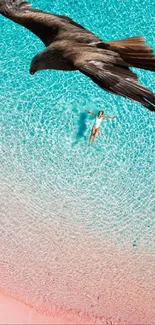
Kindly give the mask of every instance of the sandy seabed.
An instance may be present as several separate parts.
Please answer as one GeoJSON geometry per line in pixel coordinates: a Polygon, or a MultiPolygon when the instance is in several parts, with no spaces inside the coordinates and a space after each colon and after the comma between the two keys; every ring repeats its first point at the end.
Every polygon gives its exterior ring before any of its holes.
{"type": "Polygon", "coordinates": [[[146,243],[141,241],[136,249],[132,245],[120,247],[112,242],[112,235],[104,239],[98,235],[88,233],[84,227],[69,220],[54,219],[39,215],[36,211],[31,209],[30,204],[26,204],[22,197],[18,200],[13,192],[4,186],[1,192],[0,203],[7,202],[1,220],[0,253],[0,324],[106,324],[110,325],[125,324],[155,324],[155,273],[154,269],[155,261],[154,251],[146,249],[146,243]]]}

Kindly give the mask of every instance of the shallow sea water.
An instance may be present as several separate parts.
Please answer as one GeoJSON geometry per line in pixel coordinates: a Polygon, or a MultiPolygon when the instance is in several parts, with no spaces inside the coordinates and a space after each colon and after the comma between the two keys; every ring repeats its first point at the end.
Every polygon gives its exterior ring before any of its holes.
{"type": "MultiPolygon", "coordinates": [[[[59,303],[66,308],[81,309],[84,305],[84,312],[90,313],[85,293],[83,297],[83,306],[80,303],[81,298],[80,294],[85,287],[83,272],[77,283],[81,282],[80,293],[73,294],[82,263],[80,249],[77,254],[78,260],[77,269],[70,271],[66,267],[68,260],[64,261],[63,269],[57,262],[67,249],[69,254],[76,253],[76,240],[82,240],[82,228],[87,236],[91,236],[90,243],[94,240],[98,248],[98,239],[108,247],[112,244],[120,252],[126,252],[126,256],[136,254],[137,258],[141,253],[144,259],[150,254],[152,268],[147,264],[136,274],[129,262],[128,269],[131,276],[142,281],[142,286],[145,286],[145,280],[151,283],[155,277],[153,269],[155,244],[154,197],[154,129],[155,115],[137,103],[105,92],[95,85],[86,77],[78,72],[44,71],[36,73],[34,77],[29,74],[29,67],[32,57],[44,48],[40,40],[27,30],[0,16],[1,34],[1,89],[0,93],[1,111],[0,115],[1,123],[1,198],[2,218],[0,230],[1,236],[1,259],[4,270],[1,277],[3,289],[15,296],[19,296],[35,305],[39,296],[41,301],[59,303]],[[104,108],[106,115],[116,115],[116,120],[103,122],[100,134],[92,146],[88,148],[88,141],[93,120],[90,116],[84,113],[84,108],[94,112],[104,108]],[[46,271],[40,274],[42,286],[38,289],[38,270],[36,261],[43,264],[44,271],[47,266],[54,275],[58,272],[57,282],[61,280],[65,268],[64,277],[57,296],[57,286],[47,285],[46,271]],[[32,278],[31,284],[33,300],[26,291],[32,278]],[[71,272],[71,288],[66,284],[63,288],[62,283],[69,281],[71,272]],[[50,227],[55,240],[50,241],[50,227]],[[35,267],[31,265],[30,260],[35,261],[35,267]],[[65,248],[61,250],[61,240],[65,248]],[[23,268],[21,273],[21,264],[25,261],[23,268]],[[43,290],[46,281],[46,292],[43,290]],[[73,299],[67,297],[67,292],[73,299]],[[49,246],[52,251],[47,251],[49,246]]],[[[142,1],[138,0],[126,1],[92,1],[40,1],[33,0],[33,7],[59,14],[68,15],[104,40],[121,39],[131,36],[142,35],[146,38],[146,42],[155,50],[154,41],[154,8],[152,0],[142,1]]],[[[140,82],[154,91],[154,72],[137,70],[140,82]]],[[[92,253],[88,252],[88,263],[80,270],[87,270],[94,261],[92,253]]],[[[132,309],[124,307],[123,319],[128,319],[132,309]]],[[[95,274],[93,270],[86,284],[91,287],[95,274]]],[[[107,314],[102,304],[99,309],[99,314],[107,314]]],[[[122,316],[117,307],[115,311],[116,319],[122,316]]],[[[97,298],[97,285],[94,279],[93,289],[97,298]]],[[[109,248],[112,265],[115,257],[109,248]]],[[[109,293],[114,289],[106,288],[109,293]]],[[[113,317],[111,304],[111,312],[109,316],[113,317]]],[[[98,314],[97,306],[94,315],[98,314]]],[[[119,265],[116,271],[119,273],[119,265]]],[[[142,320],[148,317],[142,316],[142,320]]]]}

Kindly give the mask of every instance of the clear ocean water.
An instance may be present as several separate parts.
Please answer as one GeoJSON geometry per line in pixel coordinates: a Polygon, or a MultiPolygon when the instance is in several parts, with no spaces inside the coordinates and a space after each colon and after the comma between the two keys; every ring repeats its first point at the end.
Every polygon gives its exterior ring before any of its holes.
{"type": "MultiPolygon", "coordinates": [[[[29,68],[32,57],[44,48],[40,40],[27,30],[0,16],[1,34],[1,70],[0,87],[1,150],[0,159],[1,163],[2,209],[1,237],[6,245],[3,246],[1,258],[5,263],[12,263],[17,271],[17,265],[27,254],[25,243],[29,241],[29,259],[32,253],[30,247],[34,245],[36,249],[36,254],[41,255],[41,236],[45,239],[41,231],[43,223],[47,222],[50,228],[53,223],[57,224],[57,235],[62,238],[68,230],[68,248],[70,244],[69,240],[74,241],[74,231],[69,231],[71,223],[73,229],[83,229],[89,235],[115,245],[119,250],[136,254],[141,248],[145,254],[154,254],[155,246],[154,191],[155,176],[154,169],[154,129],[155,115],[137,103],[105,92],[86,77],[78,72],[44,71],[36,73],[33,77],[29,73],[29,68]],[[103,122],[101,131],[96,141],[92,146],[88,148],[88,141],[93,120],[90,116],[84,113],[84,108],[94,112],[104,108],[106,115],[116,115],[116,120],[103,122]],[[40,229],[40,250],[36,248],[34,239],[39,235],[36,229],[40,229]],[[16,261],[9,258],[10,249],[16,246],[17,252],[13,251],[13,256],[18,252],[16,261]],[[25,253],[18,253],[19,245],[25,253]]],[[[154,22],[155,10],[152,0],[123,0],[96,0],[78,1],[70,0],[50,1],[32,0],[33,7],[58,14],[68,15],[104,40],[121,39],[132,36],[143,35],[150,46],[155,49],[154,22]]],[[[155,92],[154,73],[136,69],[140,82],[155,92]]],[[[21,284],[22,274],[18,278],[14,284],[3,278],[2,286],[14,293],[18,287],[22,293],[21,284]]],[[[42,255],[46,265],[50,262],[50,257],[48,253],[42,255]]],[[[76,298],[72,307],[76,308],[76,298]]],[[[10,273],[9,268],[5,267],[5,271],[10,273]]],[[[149,277],[155,277],[154,272],[149,277]]]]}

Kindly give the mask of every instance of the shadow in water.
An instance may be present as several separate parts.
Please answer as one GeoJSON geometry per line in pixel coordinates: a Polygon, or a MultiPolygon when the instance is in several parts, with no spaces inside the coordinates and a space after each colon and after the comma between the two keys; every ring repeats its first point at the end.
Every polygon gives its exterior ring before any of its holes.
{"type": "Polygon", "coordinates": [[[78,123],[79,127],[78,132],[76,137],[77,141],[78,139],[83,137],[85,136],[86,126],[86,114],[84,113],[80,113],[80,117],[78,123]]]}
{"type": "Polygon", "coordinates": [[[78,131],[76,137],[76,141],[72,144],[75,145],[79,142],[79,140],[82,138],[86,139],[85,133],[87,128],[86,124],[86,120],[87,116],[85,113],[80,113],[80,115],[78,123],[78,131]]]}

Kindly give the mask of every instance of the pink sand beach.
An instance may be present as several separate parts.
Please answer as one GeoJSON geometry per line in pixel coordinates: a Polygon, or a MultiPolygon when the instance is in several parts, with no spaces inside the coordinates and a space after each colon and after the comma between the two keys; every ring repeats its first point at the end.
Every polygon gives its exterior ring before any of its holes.
{"type": "Polygon", "coordinates": [[[0,263],[0,324],[7,324],[11,323],[22,324],[88,324],[92,323],[105,324],[155,324],[155,256],[151,250],[146,250],[146,244],[141,241],[135,251],[132,245],[117,245],[112,241],[113,237],[101,238],[98,233],[90,235],[82,225],[74,223],[70,220],[54,219],[46,217],[40,217],[37,211],[23,200],[21,195],[18,201],[15,195],[5,187],[0,199],[9,203],[2,219],[2,229],[0,241],[1,250],[0,263]]]}
{"type": "Polygon", "coordinates": [[[29,307],[29,306],[13,298],[0,294],[0,324],[90,324],[90,320],[88,317],[82,320],[82,318],[72,314],[73,313],[69,313],[64,316],[53,315],[52,317],[44,315],[39,314],[33,307],[29,307]]]}

